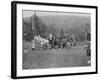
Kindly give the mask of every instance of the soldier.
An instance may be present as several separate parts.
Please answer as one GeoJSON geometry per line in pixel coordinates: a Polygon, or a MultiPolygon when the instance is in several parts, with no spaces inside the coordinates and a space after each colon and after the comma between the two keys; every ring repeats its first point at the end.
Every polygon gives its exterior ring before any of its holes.
{"type": "Polygon", "coordinates": [[[51,33],[49,36],[49,40],[50,48],[54,47],[53,46],[53,35],[51,33]]]}
{"type": "Polygon", "coordinates": [[[91,54],[90,43],[86,44],[88,45],[86,49],[86,55],[88,56],[89,60],[88,61],[88,65],[91,61],[91,54]]]}

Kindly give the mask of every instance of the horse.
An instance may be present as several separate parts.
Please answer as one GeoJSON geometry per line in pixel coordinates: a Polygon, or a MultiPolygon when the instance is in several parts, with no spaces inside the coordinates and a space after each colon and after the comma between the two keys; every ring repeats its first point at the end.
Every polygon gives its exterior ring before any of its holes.
{"type": "Polygon", "coordinates": [[[35,49],[45,49],[43,48],[47,49],[49,42],[50,41],[39,36],[35,36],[33,41],[32,42],[32,48],[35,49]]]}

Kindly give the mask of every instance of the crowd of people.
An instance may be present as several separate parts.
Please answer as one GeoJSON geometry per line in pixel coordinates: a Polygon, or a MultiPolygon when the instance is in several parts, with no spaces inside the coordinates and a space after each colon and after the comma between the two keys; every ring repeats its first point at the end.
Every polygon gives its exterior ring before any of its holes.
{"type": "MultiPolygon", "coordinates": [[[[47,39],[42,38],[40,35],[34,36],[34,38],[32,42],[32,49],[34,50],[38,50],[43,49],[41,50],[46,49],[56,49],[60,48],[67,49],[72,49],[70,48],[74,47],[78,45],[76,44],[80,42],[76,42],[73,38],[69,38],[71,39],[69,40],[68,41],[66,37],[60,37],[62,36],[55,37],[51,34],[50,34],[47,39]]],[[[88,45],[88,44],[87,43],[87,45],[88,45]]]]}

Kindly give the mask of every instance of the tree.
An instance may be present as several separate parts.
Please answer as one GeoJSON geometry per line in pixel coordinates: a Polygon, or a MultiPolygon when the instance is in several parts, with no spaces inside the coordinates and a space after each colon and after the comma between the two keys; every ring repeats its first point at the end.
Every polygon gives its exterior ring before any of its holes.
{"type": "Polygon", "coordinates": [[[33,31],[33,35],[37,35],[37,34],[41,36],[41,37],[45,37],[46,30],[46,26],[45,23],[42,22],[41,18],[36,15],[36,12],[33,17],[32,15],[32,25],[33,31]]]}
{"type": "Polygon", "coordinates": [[[32,25],[30,21],[31,20],[27,21],[26,19],[27,18],[23,19],[23,39],[27,41],[31,41],[33,38],[33,36],[32,25]]]}
{"type": "Polygon", "coordinates": [[[87,40],[90,41],[91,39],[91,34],[89,33],[87,33],[87,40]]]}
{"type": "Polygon", "coordinates": [[[61,28],[60,33],[61,37],[65,36],[64,35],[64,30],[62,29],[61,28]]]}
{"type": "Polygon", "coordinates": [[[82,31],[85,32],[90,32],[90,24],[88,23],[86,23],[85,26],[81,25],[82,31]]]}
{"type": "Polygon", "coordinates": [[[81,27],[83,31],[84,35],[84,39],[90,41],[91,34],[90,33],[90,24],[88,23],[86,23],[84,27],[83,24],[81,27]]]}

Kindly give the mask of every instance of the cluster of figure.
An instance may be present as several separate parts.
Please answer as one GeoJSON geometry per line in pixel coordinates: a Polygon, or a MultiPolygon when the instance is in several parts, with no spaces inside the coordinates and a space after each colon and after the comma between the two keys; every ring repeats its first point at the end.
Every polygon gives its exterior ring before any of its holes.
{"type": "Polygon", "coordinates": [[[73,43],[70,41],[69,43],[65,37],[56,37],[56,38],[51,35],[50,34],[48,39],[45,39],[41,37],[38,35],[39,36],[35,36],[33,41],[32,42],[32,50],[38,49],[36,50],[45,49],[55,49],[62,48],[71,49],[72,46],[75,46],[75,43],[73,43]]]}

